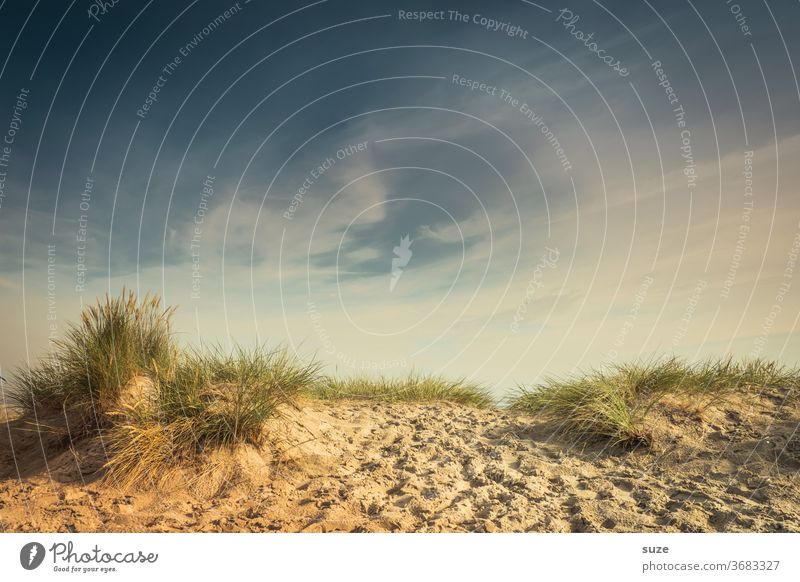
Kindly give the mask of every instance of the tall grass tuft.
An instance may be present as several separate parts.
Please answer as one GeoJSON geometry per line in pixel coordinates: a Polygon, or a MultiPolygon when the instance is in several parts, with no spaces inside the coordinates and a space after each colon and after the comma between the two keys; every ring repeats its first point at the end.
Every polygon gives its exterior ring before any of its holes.
{"type": "Polygon", "coordinates": [[[450,380],[435,376],[426,376],[411,374],[407,377],[398,379],[386,378],[371,379],[367,378],[350,378],[340,379],[328,377],[321,382],[311,386],[305,395],[322,400],[368,400],[384,402],[428,402],[441,401],[481,408],[490,407],[495,403],[489,393],[478,385],[459,380],[450,380]]]}
{"type": "Polygon", "coordinates": [[[605,369],[560,379],[553,378],[533,387],[522,387],[516,397],[512,399],[512,407],[532,413],[556,422],[563,431],[579,439],[606,438],[614,442],[630,445],[647,443],[650,439],[645,420],[652,408],[667,396],[682,400],[699,409],[716,404],[735,394],[771,387],[787,388],[795,393],[800,386],[800,371],[767,360],[757,359],[738,362],[731,358],[711,359],[692,364],[672,357],[653,361],[613,365],[605,369]]]}
{"type": "Polygon", "coordinates": [[[800,386],[800,370],[772,361],[758,358],[736,361],[730,357],[719,359],[710,359],[685,366],[687,379],[683,393],[701,407],[717,404],[735,394],[774,388],[786,388],[795,393],[800,386]]]}
{"type": "Polygon", "coordinates": [[[656,399],[655,392],[643,399],[642,405],[634,404],[637,385],[633,380],[648,376],[644,371],[627,370],[614,373],[595,371],[589,374],[562,378],[552,378],[531,389],[521,389],[520,393],[512,402],[512,408],[529,412],[558,423],[560,432],[571,435],[577,439],[604,437],[615,443],[627,445],[647,442],[648,438],[643,425],[643,420],[650,403],[656,399]]]}
{"type": "Polygon", "coordinates": [[[275,415],[278,406],[291,401],[302,391],[318,379],[320,364],[302,362],[283,348],[269,350],[263,347],[251,349],[236,347],[230,354],[217,347],[202,351],[189,351],[181,356],[174,367],[159,377],[158,415],[161,420],[169,422],[177,418],[190,417],[201,417],[203,426],[199,441],[221,445],[244,441],[258,441],[265,421],[275,415]]]}
{"type": "Polygon", "coordinates": [[[120,392],[133,377],[160,366],[168,367],[173,351],[170,324],[173,308],[163,308],[159,297],[147,294],[140,302],[133,292],[123,290],[121,297],[107,297],[82,311],[80,324],[69,324],[63,339],[54,341],[54,351],[36,366],[16,372],[10,397],[15,405],[28,412],[36,409],[77,411],[103,415],[116,405],[120,392]]]}
{"type": "Polygon", "coordinates": [[[247,349],[238,346],[230,353],[218,348],[189,351],[179,355],[169,368],[158,370],[150,399],[135,406],[127,406],[115,414],[118,420],[110,432],[109,445],[112,455],[107,464],[110,479],[123,485],[160,480],[175,464],[176,459],[187,458],[209,448],[261,442],[266,421],[277,415],[280,406],[292,402],[295,397],[318,379],[319,364],[302,362],[283,348],[271,350],[261,348],[247,349]]]}
{"type": "Polygon", "coordinates": [[[160,486],[169,482],[183,461],[190,459],[196,451],[193,446],[196,429],[196,420],[189,418],[183,418],[166,424],[144,416],[134,415],[114,425],[107,435],[106,446],[111,455],[105,465],[107,471],[103,479],[124,489],[144,484],[160,486]]]}

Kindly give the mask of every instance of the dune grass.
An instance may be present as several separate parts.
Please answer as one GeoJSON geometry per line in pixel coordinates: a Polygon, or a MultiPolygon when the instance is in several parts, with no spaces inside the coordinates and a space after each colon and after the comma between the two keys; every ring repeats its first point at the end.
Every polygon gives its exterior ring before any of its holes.
{"type": "Polygon", "coordinates": [[[178,356],[169,369],[157,371],[150,397],[121,409],[115,414],[120,421],[110,430],[109,441],[112,454],[106,466],[111,479],[124,485],[163,480],[178,459],[187,458],[203,450],[245,443],[259,444],[263,438],[266,422],[277,415],[281,406],[290,402],[318,378],[319,364],[304,363],[284,349],[247,348],[235,347],[230,353],[218,348],[185,351],[178,356]]]}
{"type": "Polygon", "coordinates": [[[646,408],[633,404],[630,381],[624,373],[608,374],[601,371],[594,371],[585,375],[550,379],[531,389],[522,388],[519,395],[512,400],[511,408],[535,414],[546,420],[551,420],[559,424],[560,431],[579,440],[588,437],[605,437],[616,443],[631,444],[646,442],[647,436],[642,423],[646,408]]]}
{"type": "Polygon", "coordinates": [[[720,403],[733,394],[772,387],[783,387],[796,391],[800,384],[800,371],[768,360],[756,359],[738,362],[730,358],[707,360],[692,364],[673,357],[653,361],[612,365],[606,369],[596,370],[562,378],[551,378],[533,387],[520,387],[518,394],[511,401],[512,408],[529,412],[556,423],[562,432],[578,440],[604,438],[626,446],[646,444],[651,440],[645,420],[653,407],[668,396],[684,401],[700,409],[720,403]]]}
{"type": "Polygon", "coordinates": [[[13,378],[13,386],[8,398],[14,405],[26,412],[37,410],[77,411],[89,416],[101,416],[115,405],[124,386],[136,375],[159,366],[168,367],[174,351],[169,323],[174,308],[163,308],[159,296],[147,295],[140,302],[133,292],[123,290],[120,297],[106,297],[83,311],[80,323],[68,325],[64,338],[54,341],[54,351],[34,367],[17,370],[13,378]]]}
{"type": "MultiPolygon", "coordinates": [[[[83,312],[79,323],[68,327],[63,339],[56,341],[54,352],[33,367],[16,371],[6,396],[17,412],[39,419],[40,429],[47,429],[37,412],[57,411],[70,426],[70,434],[79,436],[100,429],[108,438],[107,478],[123,484],[164,481],[180,462],[208,449],[261,441],[267,421],[279,414],[280,408],[300,396],[329,401],[353,400],[386,403],[444,402],[482,408],[496,405],[487,390],[473,383],[411,373],[404,378],[347,378],[321,377],[319,363],[303,361],[283,349],[237,347],[230,351],[214,348],[179,350],[173,341],[170,322],[174,309],[163,307],[158,296],[147,295],[141,300],[125,289],[120,297],[107,296],[83,312]]],[[[739,362],[729,358],[689,364],[675,357],[645,362],[619,364],[563,378],[551,378],[534,387],[521,387],[510,406],[556,423],[559,429],[577,439],[604,438],[623,445],[648,444],[650,437],[646,421],[651,409],[667,397],[682,400],[698,409],[719,403],[733,394],[780,386],[796,395],[800,389],[800,370],[762,359],[739,362]]]]}
{"type": "Polygon", "coordinates": [[[124,415],[167,423],[186,418],[196,419],[197,443],[219,445],[258,440],[265,422],[275,415],[280,405],[289,402],[318,378],[319,364],[302,362],[283,348],[269,350],[265,346],[249,349],[237,346],[229,353],[217,347],[203,350],[189,350],[179,355],[171,368],[159,371],[154,382],[153,397],[139,406],[129,407],[123,411],[124,415]]]}
{"type": "Polygon", "coordinates": [[[304,394],[309,397],[322,400],[353,400],[395,403],[400,402],[447,402],[480,408],[493,406],[494,401],[488,392],[478,385],[459,380],[449,380],[441,377],[410,374],[403,378],[383,378],[373,379],[362,377],[341,379],[329,377],[311,386],[304,394]]]}
{"type": "Polygon", "coordinates": [[[278,408],[318,379],[319,364],[302,362],[284,349],[236,348],[228,353],[219,348],[179,350],[172,340],[170,321],[175,309],[163,307],[159,296],[147,295],[140,301],[133,292],[123,290],[119,297],[107,296],[83,311],[79,325],[69,325],[62,340],[56,341],[54,351],[33,367],[16,370],[7,395],[10,403],[42,430],[50,430],[56,412],[68,425],[72,437],[100,430],[108,437],[110,455],[107,476],[117,482],[132,483],[167,475],[176,462],[208,448],[260,441],[266,421],[278,414],[278,408]]]}

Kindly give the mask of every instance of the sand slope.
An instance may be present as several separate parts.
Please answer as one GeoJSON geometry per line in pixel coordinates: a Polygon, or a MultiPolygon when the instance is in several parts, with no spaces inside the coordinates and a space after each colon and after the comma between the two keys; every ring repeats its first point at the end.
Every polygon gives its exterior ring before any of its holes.
{"type": "Polygon", "coordinates": [[[537,531],[560,532],[625,531],[800,531],[800,417],[796,398],[787,403],[784,394],[777,392],[728,403],[723,409],[698,414],[674,405],[661,407],[654,418],[654,448],[623,452],[600,443],[578,447],[553,435],[555,428],[513,411],[473,409],[445,404],[304,403],[270,428],[270,442],[262,448],[242,447],[234,453],[209,455],[202,478],[189,469],[176,476],[167,490],[122,491],[98,480],[104,456],[101,440],[84,439],[69,446],[68,435],[51,435],[41,440],[37,432],[24,432],[19,420],[2,425],[0,447],[0,531],[537,531]],[[15,441],[13,456],[8,435],[15,441]]]}

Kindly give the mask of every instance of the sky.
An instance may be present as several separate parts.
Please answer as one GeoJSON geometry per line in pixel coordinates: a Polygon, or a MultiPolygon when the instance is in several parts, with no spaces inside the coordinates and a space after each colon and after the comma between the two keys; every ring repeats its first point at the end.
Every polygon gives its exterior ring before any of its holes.
{"type": "Polygon", "coordinates": [[[115,2],[6,0],[0,3],[0,329],[0,372],[43,358],[87,303],[126,287],[178,306],[173,329],[185,345],[283,345],[341,375],[429,373],[470,379],[500,390],[595,366],[675,355],[694,360],[710,357],[765,357],[798,364],[800,304],[800,91],[795,64],[800,64],[800,4],[794,1],[669,1],[471,2],[124,0],[115,2]]]}

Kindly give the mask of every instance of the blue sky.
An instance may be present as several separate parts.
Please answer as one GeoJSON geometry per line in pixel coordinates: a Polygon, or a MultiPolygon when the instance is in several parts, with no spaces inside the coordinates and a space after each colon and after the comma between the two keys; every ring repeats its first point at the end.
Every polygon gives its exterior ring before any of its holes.
{"type": "Polygon", "coordinates": [[[794,262],[799,232],[800,91],[793,65],[799,62],[797,2],[411,2],[135,2],[123,0],[103,10],[89,1],[35,3],[9,0],[1,4],[0,132],[11,139],[0,192],[0,300],[4,306],[0,358],[3,370],[38,358],[86,303],[124,286],[157,292],[180,307],[175,326],[183,342],[284,343],[342,373],[406,373],[409,369],[471,378],[499,387],[611,361],[673,353],[693,358],[730,353],[797,361],[800,283],[794,262]],[[403,259],[395,251],[406,235],[411,242],[403,259]]]}

